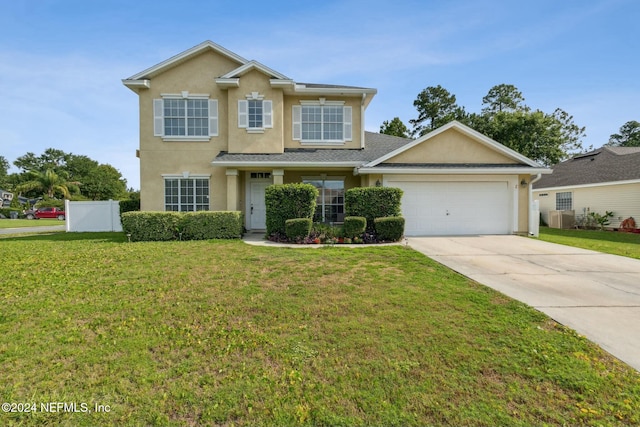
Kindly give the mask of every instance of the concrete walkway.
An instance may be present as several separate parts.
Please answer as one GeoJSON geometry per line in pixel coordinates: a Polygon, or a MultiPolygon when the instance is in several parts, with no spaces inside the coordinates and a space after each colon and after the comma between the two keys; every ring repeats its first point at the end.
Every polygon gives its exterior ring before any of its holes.
{"type": "Polygon", "coordinates": [[[446,266],[476,281],[535,308],[601,346],[605,350],[640,371],[640,260],[607,254],[515,236],[465,236],[461,237],[409,237],[410,246],[446,266]]]}
{"type": "Polygon", "coordinates": [[[65,231],[66,227],[65,225],[61,225],[57,226],[50,226],[30,227],[26,227],[8,228],[0,229],[0,234],[18,234],[23,233],[46,232],[52,232],[65,231]]]}

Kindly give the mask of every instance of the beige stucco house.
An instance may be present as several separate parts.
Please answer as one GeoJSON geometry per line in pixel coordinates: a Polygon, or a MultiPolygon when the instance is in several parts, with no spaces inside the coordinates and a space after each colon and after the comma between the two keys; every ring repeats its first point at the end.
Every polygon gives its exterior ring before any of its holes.
{"type": "Polygon", "coordinates": [[[344,191],[352,187],[381,185],[398,187],[404,190],[402,205],[407,235],[462,234],[509,234],[530,232],[531,181],[550,170],[457,122],[452,122],[416,140],[393,137],[365,131],[365,110],[376,93],[375,89],[347,86],[300,83],[256,61],[249,61],[211,41],[207,41],[122,81],[124,85],[138,94],[140,114],[140,145],[137,152],[140,160],[141,206],[143,210],[239,210],[244,212],[247,230],[265,229],[264,190],[270,184],[309,182],[320,190],[316,220],[340,223],[344,217],[344,191]]]}
{"type": "Polygon", "coordinates": [[[545,176],[534,184],[534,198],[539,200],[540,212],[545,222],[549,223],[549,211],[572,211],[575,219],[571,224],[581,224],[586,216],[592,212],[603,214],[608,211],[613,212],[614,216],[610,219],[608,227],[618,228],[623,220],[630,217],[635,219],[636,224],[640,224],[640,147],[603,147],[577,156],[553,166],[553,174],[545,176]]]}

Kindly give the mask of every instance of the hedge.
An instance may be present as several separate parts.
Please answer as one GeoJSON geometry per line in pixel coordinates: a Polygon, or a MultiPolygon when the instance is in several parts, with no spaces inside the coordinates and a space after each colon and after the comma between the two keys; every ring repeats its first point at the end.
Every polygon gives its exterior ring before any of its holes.
{"type": "Polygon", "coordinates": [[[376,218],[374,221],[376,234],[378,241],[389,241],[394,242],[400,240],[404,234],[405,218],[396,216],[394,217],[386,217],[376,218]]]}
{"type": "Polygon", "coordinates": [[[294,184],[278,184],[268,186],[265,191],[266,219],[266,232],[268,236],[275,233],[285,235],[286,231],[286,220],[298,218],[312,218],[315,210],[318,191],[312,184],[306,184],[296,183],[294,184]]]}
{"type": "Polygon", "coordinates": [[[356,216],[365,217],[367,221],[367,230],[374,230],[374,222],[375,218],[400,216],[401,212],[400,208],[403,192],[400,188],[386,187],[359,187],[350,189],[345,192],[345,210],[346,216],[356,216]]]}
{"type": "Polygon", "coordinates": [[[242,213],[237,211],[223,211],[219,212],[211,211],[187,212],[168,212],[130,211],[122,214],[121,219],[123,230],[129,236],[131,241],[159,241],[180,240],[226,239],[240,238],[243,230],[243,222],[242,213]]]}
{"type": "Polygon", "coordinates": [[[233,239],[241,238],[243,231],[243,223],[241,211],[199,211],[185,213],[178,226],[181,240],[233,239]]]}
{"type": "Polygon", "coordinates": [[[343,222],[344,232],[344,237],[349,238],[359,237],[365,232],[366,228],[367,221],[365,217],[349,216],[344,218],[344,224],[343,222]]]}
{"type": "Polygon", "coordinates": [[[312,226],[312,219],[308,218],[296,218],[294,219],[289,219],[285,221],[285,229],[286,235],[289,240],[296,241],[300,241],[304,239],[309,236],[312,226]]]}

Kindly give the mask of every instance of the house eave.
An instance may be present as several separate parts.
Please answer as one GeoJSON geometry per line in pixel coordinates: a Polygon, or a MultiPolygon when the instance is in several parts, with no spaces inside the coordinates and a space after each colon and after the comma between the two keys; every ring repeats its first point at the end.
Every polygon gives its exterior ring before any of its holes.
{"type": "Polygon", "coordinates": [[[124,85],[133,91],[136,92],[141,89],[149,89],[151,85],[151,83],[149,79],[140,79],[136,80],[124,79],[122,81],[123,85],[124,85]]]}
{"type": "Polygon", "coordinates": [[[138,73],[125,80],[139,80],[145,78],[149,79],[167,69],[181,63],[186,60],[203,52],[208,49],[213,50],[240,64],[244,64],[248,62],[246,59],[211,41],[208,40],[178,54],[149,68],[138,73]]]}
{"type": "Polygon", "coordinates": [[[587,188],[601,187],[606,186],[623,185],[636,184],[640,184],[640,179],[632,179],[634,180],[614,181],[595,183],[582,184],[568,185],[549,187],[533,188],[533,191],[537,192],[544,191],[561,191],[574,189],[587,188]]]}
{"type": "Polygon", "coordinates": [[[351,161],[347,162],[302,162],[280,161],[273,161],[269,162],[261,161],[212,161],[211,164],[215,167],[233,167],[240,168],[244,167],[267,168],[289,168],[293,167],[298,168],[355,168],[362,164],[362,162],[355,162],[351,161]]]}
{"type": "Polygon", "coordinates": [[[362,174],[413,175],[441,175],[445,174],[466,175],[474,175],[483,174],[502,175],[527,174],[531,175],[552,173],[550,169],[543,168],[517,167],[511,168],[454,168],[411,168],[367,167],[366,166],[358,169],[357,173],[362,174]]]}
{"type": "Polygon", "coordinates": [[[223,89],[235,88],[239,87],[239,78],[216,78],[215,81],[216,85],[223,89]]]}

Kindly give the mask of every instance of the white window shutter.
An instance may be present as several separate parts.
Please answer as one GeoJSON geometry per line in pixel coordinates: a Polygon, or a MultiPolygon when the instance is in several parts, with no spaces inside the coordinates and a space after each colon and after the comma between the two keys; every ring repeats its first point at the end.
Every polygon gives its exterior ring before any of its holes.
{"type": "Polygon", "coordinates": [[[246,100],[239,100],[238,103],[238,127],[241,128],[247,128],[248,126],[248,101],[246,100]]]}
{"type": "Polygon", "coordinates": [[[163,115],[164,103],[162,99],[154,99],[153,102],[154,126],[154,136],[164,136],[164,119],[163,115]]]}
{"type": "Polygon", "coordinates": [[[352,107],[346,105],[343,110],[343,126],[344,134],[343,136],[345,141],[352,141],[352,107]]]}
{"type": "Polygon", "coordinates": [[[218,99],[209,99],[209,136],[218,136],[218,99]]]}
{"type": "Polygon", "coordinates": [[[263,103],[263,127],[266,128],[273,128],[272,106],[272,101],[270,100],[264,100],[263,103]]]}
{"type": "Polygon", "coordinates": [[[292,123],[293,127],[292,132],[292,140],[302,140],[301,114],[302,108],[300,105],[293,105],[292,108],[292,123]]]}

